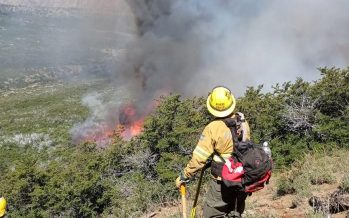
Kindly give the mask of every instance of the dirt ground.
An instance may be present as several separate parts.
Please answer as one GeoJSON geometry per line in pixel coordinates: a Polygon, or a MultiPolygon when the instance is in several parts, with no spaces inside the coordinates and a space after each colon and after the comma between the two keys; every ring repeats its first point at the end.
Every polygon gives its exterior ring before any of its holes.
{"type": "MultiPolygon", "coordinates": [[[[313,209],[308,202],[308,198],[298,198],[294,195],[287,195],[279,197],[276,197],[276,186],[272,181],[271,184],[261,191],[255,193],[247,199],[247,208],[245,211],[245,217],[278,217],[282,218],[305,217],[323,217],[321,216],[315,216],[313,213],[313,209]]],[[[337,189],[338,184],[324,184],[317,187],[318,191],[313,192],[312,194],[319,197],[325,197],[337,189]]],[[[346,218],[347,211],[342,213],[335,214],[329,215],[324,215],[324,217],[339,218],[346,218]]]]}
{"type": "MultiPolygon", "coordinates": [[[[344,218],[349,217],[348,212],[344,212],[336,214],[326,215],[314,214],[313,209],[308,202],[308,198],[299,199],[294,195],[287,195],[279,197],[276,197],[276,186],[273,180],[267,187],[260,191],[255,193],[246,200],[246,210],[242,217],[251,218],[292,218],[296,217],[303,218],[319,218],[323,217],[330,218],[344,218]]],[[[143,218],[180,218],[182,213],[181,202],[179,201],[174,206],[162,207],[148,214],[143,218]]],[[[315,189],[319,190],[312,193],[312,194],[319,197],[325,197],[337,189],[338,185],[337,183],[333,184],[326,184],[320,185],[315,189]]],[[[202,210],[201,206],[198,206],[197,211],[197,218],[202,217],[202,210]]],[[[188,198],[188,214],[190,214],[190,205],[192,205],[192,201],[188,198]]]]}

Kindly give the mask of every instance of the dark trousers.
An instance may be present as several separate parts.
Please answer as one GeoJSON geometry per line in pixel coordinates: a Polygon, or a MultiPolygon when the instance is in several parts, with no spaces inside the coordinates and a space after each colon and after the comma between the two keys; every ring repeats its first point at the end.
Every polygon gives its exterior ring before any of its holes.
{"type": "Polygon", "coordinates": [[[203,210],[203,214],[205,218],[221,218],[226,217],[230,218],[237,217],[241,217],[241,215],[244,211],[245,207],[245,202],[247,195],[245,192],[234,191],[226,187],[222,181],[211,180],[209,185],[209,189],[206,196],[206,199],[203,210]]]}

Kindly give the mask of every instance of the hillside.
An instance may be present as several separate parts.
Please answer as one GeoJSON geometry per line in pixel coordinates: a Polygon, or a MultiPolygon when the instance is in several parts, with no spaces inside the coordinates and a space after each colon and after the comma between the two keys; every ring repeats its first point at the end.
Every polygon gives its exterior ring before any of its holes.
{"type": "MultiPolygon", "coordinates": [[[[130,140],[123,139],[122,129],[116,129],[105,137],[111,137],[109,143],[102,146],[98,137],[75,144],[72,140],[72,129],[78,124],[91,120],[94,112],[86,103],[84,96],[91,91],[98,91],[101,95],[99,102],[92,99],[98,106],[100,102],[108,102],[118,91],[117,87],[105,80],[95,80],[91,79],[77,82],[69,82],[62,80],[42,81],[34,84],[24,79],[22,86],[2,90],[0,97],[0,120],[1,124],[0,150],[0,165],[2,184],[0,191],[9,201],[9,216],[14,217],[134,217],[160,214],[174,212],[173,217],[178,217],[178,192],[174,187],[174,180],[182,168],[189,159],[204,125],[212,119],[205,107],[205,97],[185,98],[173,94],[160,98],[154,111],[146,117],[142,133],[130,140]],[[159,206],[163,212],[158,212],[159,206]]],[[[274,93],[261,93],[261,87],[249,88],[238,101],[238,109],[244,112],[249,119],[253,133],[253,139],[257,142],[264,140],[270,141],[275,164],[275,175],[270,186],[249,198],[246,217],[255,217],[257,213],[262,217],[293,217],[297,215],[307,217],[318,217],[325,212],[321,210],[314,214],[311,207],[307,205],[307,199],[314,195],[324,199],[340,185],[342,190],[347,190],[348,160],[348,118],[348,69],[321,68],[322,78],[311,84],[302,80],[276,87],[274,93]]],[[[194,193],[196,182],[189,184],[190,193],[194,193]]],[[[343,212],[336,217],[343,217],[347,212],[343,212]]]]}
{"type": "Polygon", "coordinates": [[[90,11],[100,12],[103,11],[124,12],[128,9],[127,3],[123,0],[29,0],[31,1],[25,0],[0,0],[0,4],[8,5],[13,6],[21,6],[39,8],[55,8],[78,9],[86,9],[90,11]]]}
{"type": "MultiPolygon", "coordinates": [[[[287,170],[280,172],[275,172],[269,184],[262,190],[247,198],[246,208],[244,217],[249,218],[288,218],[299,217],[320,218],[329,216],[327,213],[321,211],[314,214],[315,206],[309,204],[309,199],[313,196],[319,197],[328,204],[331,198],[331,194],[343,188],[343,184],[347,182],[343,172],[349,172],[349,152],[346,150],[338,150],[331,154],[322,153],[314,156],[306,155],[304,160],[293,166],[291,171],[287,170]],[[290,194],[281,194],[280,192],[283,188],[284,176],[295,173],[296,167],[300,164],[308,166],[299,170],[299,177],[303,179],[292,185],[297,189],[297,192],[290,194]],[[319,179],[329,179],[322,184],[313,184],[308,179],[316,174],[317,172],[319,179]],[[328,163],[328,165],[321,164],[324,162],[328,163]]],[[[143,217],[166,218],[180,218],[182,213],[180,198],[178,201],[172,205],[155,207],[152,212],[148,213],[143,217]]],[[[345,218],[349,216],[349,211],[342,211],[331,215],[332,218],[345,218]]],[[[189,215],[195,190],[191,189],[188,198],[188,204],[189,206],[188,213],[189,215]]],[[[200,196],[201,205],[206,193],[204,189],[200,196]]],[[[198,210],[198,217],[202,217],[201,207],[199,203],[198,210]]],[[[349,192],[342,197],[349,198],[349,192]]],[[[206,183],[202,186],[207,189],[206,183]]],[[[346,200],[347,206],[349,202],[346,200]]]]}
{"type": "MultiPolygon", "coordinates": [[[[4,196],[8,202],[8,217],[60,218],[65,217],[89,218],[180,217],[180,197],[174,182],[190,159],[205,127],[215,118],[207,110],[207,94],[214,86],[227,86],[236,98],[235,112],[243,112],[251,128],[251,138],[257,145],[267,141],[271,145],[273,161],[273,176],[269,186],[248,198],[245,217],[255,218],[268,217],[349,217],[349,42],[348,13],[349,1],[335,0],[269,2],[196,0],[192,1],[160,0],[0,0],[0,197],[4,196]]],[[[211,176],[206,172],[197,215],[202,216],[203,195],[211,176]]],[[[188,201],[192,200],[198,180],[194,178],[188,185],[188,201]]]]}

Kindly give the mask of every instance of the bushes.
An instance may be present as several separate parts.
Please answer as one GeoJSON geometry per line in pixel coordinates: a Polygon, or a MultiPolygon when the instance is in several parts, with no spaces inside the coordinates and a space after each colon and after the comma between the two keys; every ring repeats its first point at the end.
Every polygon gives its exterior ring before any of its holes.
{"type": "Polygon", "coordinates": [[[196,144],[200,134],[204,127],[210,121],[210,116],[205,107],[205,99],[201,98],[186,99],[182,100],[179,95],[172,95],[160,99],[160,105],[152,115],[146,120],[143,133],[139,139],[143,148],[151,149],[149,150],[157,155],[158,159],[157,159],[155,168],[157,177],[161,181],[163,185],[172,184],[175,177],[179,175],[180,172],[188,161],[196,144]]]}
{"type": "Polygon", "coordinates": [[[281,86],[276,84],[272,93],[262,93],[262,86],[255,88],[249,87],[244,96],[240,98],[237,105],[238,109],[244,113],[251,126],[253,139],[258,142],[265,140],[271,141],[272,150],[277,168],[291,164],[305,153],[314,152],[322,144],[335,144],[341,147],[348,147],[349,141],[349,82],[349,68],[344,69],[326,68],[320,69],[323,78],[313,83],[309,83],[299,79],[292,83],[285,83],[281,86]]]}
{"type": "MultiPolygon", "coordinates": [[[[116,136],[114,143],[104,150],[99,149],[92,143],[87,143],[76,146],[68,143],[69,139],[67,129],[71,128],[73,120],[68,117],[75,117],[74,121],[81,119],[87,112],[80,104],[76,107],[78,100],[74,99],[74,108],[68,107],[64,103],[65,93],[61,92],[56,98],[39,96],[31,99],[48,104],[50,117],[68,116],[66,123],[57,122],[53,127],[50,121],[36,123],[37,133],[44,137],[35,143],[49,140],[54,140],[55,147],[48,146],[18,146],[16,140],[0,140],[0,149],[6,152],[0,152],[0,169],[2,173],[2,185],[0,191],[9,201],[10,215],[14,217],[28,216],[37,217],[63,216],[67,217],[122,216],[139,216],[154,205],[177,200],[178,193],[174,186],[174,181],[189,159],[204,126],[213,119],[206,110],[204,98],[182,98],[178,95],[170,95],[159,99],[159,107],[146,119],[143,133],[138,137],[126,142],[116,136]]],[[[270,141],[276,170],[292,169],[278,181],[277,194],[281,195],[294,193],[301,196],[307,196],[313,188],[312,184],[333,183],[333,174],[345,170],[349,172],[348,158],[335,150],[348,147],[349,142],[348,75],[349,69],[326,69],[320,69],[324,77],[312,84],[299,79],[293,83],[290,82],[275,86],[271,93],[262,93],[262,86],[248,88],[244,96],[238,98],[237,109],[244,113],[251,127],[253,139],[258,143],[265,140],[270,141]],[[340,166],[337,166],[328,159],[327,154],[331,154],[340,166]]],[[[33,107],[32,102],[21,98],[15,102],[4,102],[3,114],[9,115],[0,117],[8,127],[2,131],[7,138],[18,133],[24,132],[31,137],[33,120],[21,120],[20,127],[10,121],[21,111],[26,116],[24,111],[33,107]],[[26,108],[12,110],[20,105],[26,108]]],[[[341,188],[347,190],[349,178],[344,177],[341,188]]],[[[188,188],[192,190],[196,184],[191,184],[188,188]]]]}
{"type": "Polygon", "coordinates": [[[104,167],[103,162],[98,153],[82,153],[74,152],[70,155],[65,154],[72,159],[68,162],[64,160],[53,160],[45,162],[36,160],[35,150],[28,151],[27,156],[23,156],[21,161],[14,163],[13,169],[6,174],[3,180],[4,182],[0,190],[9,200],[9,209],[13,212],[13,216],[23,216],[30,214],[36,217],[45,217],[54,215],[65,214],[71,216],[91,216],[102,212],[104,208],[108,205],[108,199],[104,198],[104,191],[109,188],[104,183],[101,176],[104,167]]]}

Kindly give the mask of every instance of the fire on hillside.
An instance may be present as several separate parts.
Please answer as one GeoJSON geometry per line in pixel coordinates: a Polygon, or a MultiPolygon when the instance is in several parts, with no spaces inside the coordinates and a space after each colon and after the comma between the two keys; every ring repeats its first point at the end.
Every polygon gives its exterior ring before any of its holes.
{"type": "Polygon", "coordinates": [[[144,124],[144,120],[146,116],[150,114],[151,112],[156,106],[155,104],[151,104],[142,111],[138,110],[134,104],[130,103],[126,103],[121,106],[116,114],[117,118],[114,125],[110,125],[104,124],[92,129],[86,134],[80,138],[80,141],[87,142],[96,143],[100,147],[104,147],[112,143],[118,136],[124,140],[130,140],[134,137],[138,136],[142,132],[144,124]]]}
{"type": "Polygon", "coordinates": [[[144,119],[145,115],[147,114],[140,114],[139,112],[133,104],[127,104],[122,107],[121,108],[119,115],[119,122],[118,126],[117,131],[119,130],[122,137],[124,139],[128,140],[135,136],[139,135],[143,129],[144,119]]]}

